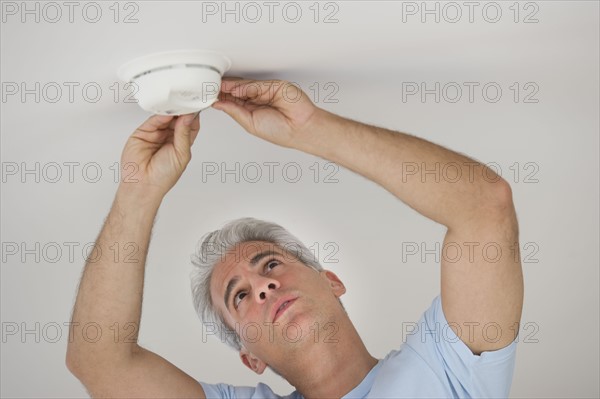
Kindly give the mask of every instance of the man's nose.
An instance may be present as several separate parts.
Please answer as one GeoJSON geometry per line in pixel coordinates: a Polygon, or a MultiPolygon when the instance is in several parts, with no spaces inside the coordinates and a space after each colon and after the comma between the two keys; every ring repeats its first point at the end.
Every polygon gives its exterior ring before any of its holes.
{"type": "Polygon", "coordinates": [[[254,291],[255,293],[255,298],[258,303],[262,303],[266,300],[268,296],[272,294],[272,291],[279,288],[281,286],[277,280],[270,278],[261,276],[255,281],[256,287],[254,291]]]}

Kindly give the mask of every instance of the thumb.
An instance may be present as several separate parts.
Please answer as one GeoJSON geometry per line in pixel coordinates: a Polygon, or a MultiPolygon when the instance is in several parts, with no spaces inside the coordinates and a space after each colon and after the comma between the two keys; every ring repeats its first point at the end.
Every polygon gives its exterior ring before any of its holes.
{"type": "Polygon", "coordinates": [[[231,117],[246,130],[252,133],[254,129],[251,112],[242,106],[234,102],[230,101],[219,100],[212,104],[212,108],[223,111],[231,117]]]}

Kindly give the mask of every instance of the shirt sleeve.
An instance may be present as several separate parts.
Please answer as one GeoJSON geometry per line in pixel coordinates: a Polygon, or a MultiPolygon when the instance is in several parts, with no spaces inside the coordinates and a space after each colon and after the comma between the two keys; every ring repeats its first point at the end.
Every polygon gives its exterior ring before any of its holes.
{"type": "MultiPolygon", "coordinates": [[[[237,398],[235,391],[235,387],[230,385],[221,383],[217,384],[211,384],[199,381],[202,386],[205,395],[207,399],[215,399],[222,398],[224,399],[237,398]]],[[[251,391],[246,397],[251,397],[252,393],[251,391]]]]}
{"type": "MultiPolygon", "coordinates": [[[[487,397],[491,398],[508,397],[511,387],[515,364],[518,336],[507,346],[498,350],[483,352],[479,355],[475,355],[450,327],[443,312],[441,304],[441,296],[437,295],[429,308],[425,311],[414,330],[407,336],[406,345],[413,349],[442,379],[447,381],[456,397],[487,397]]],[[[459,333],[464,337],[468,337],[468,326],[460,326],[459,333]]],[[[488,332],[492,337],[496,332],[495,328],[490,327],[488,332]]],[[[514,331],[507,332],[498,330],[502,333],[514,333],[514,331]]],[[[482,326],[478,326],[480,332],[482,326]]]]}
{"type": "Polygon", "coordinates": [[[211,384],[200,381],[197,381],[201,384],[207,399],[228,399],[232,398],[249,399],[259,398],[264,399],[300,399],[303,397],[295,391],[289,395],[285,396],[280,396],[274,393],[268,385],[260,383],[255,387],[241,386],[237,386],[221,383],[215,384],[211,384]]]}

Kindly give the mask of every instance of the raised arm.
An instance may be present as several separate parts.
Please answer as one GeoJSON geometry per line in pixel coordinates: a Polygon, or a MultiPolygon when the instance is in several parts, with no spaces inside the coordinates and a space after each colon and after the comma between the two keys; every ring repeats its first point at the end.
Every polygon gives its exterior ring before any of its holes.
{"type": "Polygon", "coordinates": [[[226,112],[251,133],[279,145],[300,150],[332,161],[366,177],[380,185],[418,212],[448,228],[444,242],[442,255],[441,286],[442,306],[448,322],[458,323],[462,331],[452,328],[475,354],[504,347],[514,340],[520,319],[523,300],[523,282],[520,259],[518,255],[518,227],[509,184],[491,169],[465,156],[415,136],[368,125],[339,116],[314,106],[305,94],[287,82],[273,81],[233,80],[223,82],[221,100],[213,106],[226,112]],[[492,325],[502,333],[497,339],[492,325]],[[462,255],[457,257],[451,250],[458,252],[459,247],[462,255]]]}
{"type": "Polygon", "coordinates": [[[443,311],[449,323],[458,323],[459,329],[450,324],[455,332],[474,354],[503,348],[514,340],[519,329],[524,293],[518,238],[518,225],[510,187],[507,182],[486,166],[467,157],[417,137],[352,121],[321,110],[317,112],[299,149],[330,160],[348,168],[378,183],[421,214],[448,227],[441,250],[441,298],[443,311]]]}
{"type": "Polygon", "coordinates": [[[153,222],[163,198],[181,176],[191,157],[191,146],[199,130],[199,119],[191,115],[178,117],[152,116],[131,135],[123,151],[121,162],[124,178],[119,185],[112,207],[84,269],[72,315],[66,361],[67,367],[85,386],[92,397],[205,397],[199,383],[163,358],[137,345],[141,314],[145,265],[153,222]]]}

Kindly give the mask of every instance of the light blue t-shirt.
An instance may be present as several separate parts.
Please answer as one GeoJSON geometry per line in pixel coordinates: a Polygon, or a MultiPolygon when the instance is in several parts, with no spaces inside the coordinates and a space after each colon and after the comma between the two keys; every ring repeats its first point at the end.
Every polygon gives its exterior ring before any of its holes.
{"type": "MultiPolygon", "coordinates": [[[[495,351],[483,352],[479,355],[474,355],[449,326],[442,309],[439,294],[422,316],[418,323],[410,323],[406,340],[398,350],[393,350],[376,364],[359,385],[347,394],[343,398],[451,398],[505,398],[509,396],[514,370],[518,335],[510,345],[495,351]]],[[[243,387],[224,384],[208,384],[200,381],[207,398],[285,398],[294,399],[303,397],[297,391],[285,396],[280,396],[274,393],[269,386],[261,383],[254,387],[243,387]]],[[[465,338],[469,337],[466,327],[462,333],[465,338]]],[[[490,328],[488,332],[490,336],[494,334],[490,328]]]]}

